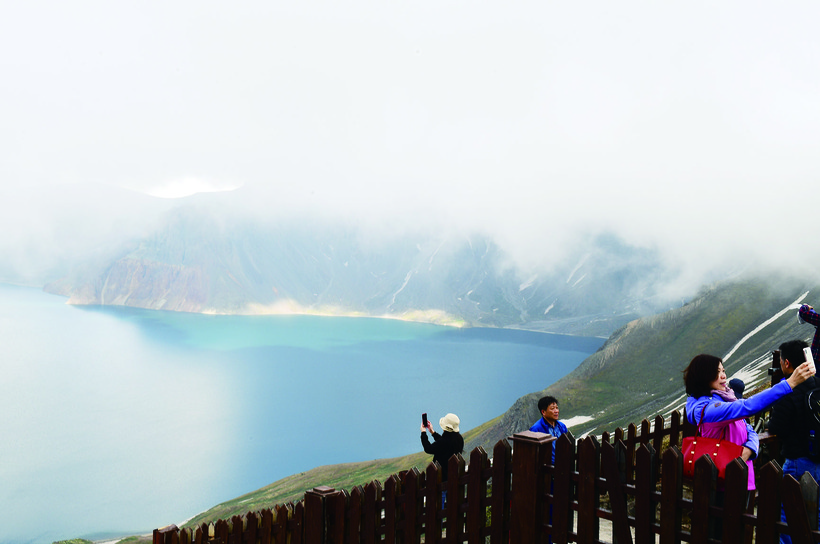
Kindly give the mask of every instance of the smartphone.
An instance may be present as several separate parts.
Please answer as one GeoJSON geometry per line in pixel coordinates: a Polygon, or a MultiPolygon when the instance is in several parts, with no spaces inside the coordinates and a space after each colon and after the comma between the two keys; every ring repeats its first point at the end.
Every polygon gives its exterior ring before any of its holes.
{"type": "Polygon", "coordinates": [[[423,413],[422,416],[422,426],[426,428],[428,426],[427,413],[423,413]]]}
{"type": "Polygon", "coordinates": [[[815,370],[815,366],[810,346],[805,348],[803,350],[806,363],[807,361],[812,369],[813,370],[815,370]]]}

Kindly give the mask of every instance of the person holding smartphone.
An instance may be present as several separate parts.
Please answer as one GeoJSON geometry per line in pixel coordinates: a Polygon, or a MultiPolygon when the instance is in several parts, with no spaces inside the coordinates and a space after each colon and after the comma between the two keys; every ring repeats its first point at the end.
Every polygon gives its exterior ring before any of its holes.
{"type": "MultiPolygon", "coordinates": [[[[812,376],[795,387],[791,395],[784,396],[773,405],[768,428],[770,433],[776,435],[780,443],[780,453],[785,460],[782,466],[783,476],[790,475],[799,480],[804,473],[808,472],[816,481],[820,479],[820,436],[817,430],[818,425],[811,411],[807,397],[815,390],[820,389],[820,378],[812,376]]],[[[786,379],[790,378],[797,368],[807,360],[804,348],[809,347],[805,341],[798,339],[782,343],[779,347],[781,369],[786,379]]],[[[792,542],[790,535],[780,534],[780,543],[789,544],[792,542]]],[[[781,521],[786,521],[785,510],[781,508],[781,521]]]]}
{"type": "MultiPolygon", "coordinates": [[[[428,420],[426,426],[421,426],[421,441],[425,452],[433,455],[433,461],[440,465],[443,485],[447,480],[449,460],[453,455],[463,453],[464,441],[459,431],[460,420],[455,414],[449,413],[440,419],[439,423],[443,434],[436,433],[428,420]],[[432,434],[433,442],[429,441],[427,431],[432,434]]],[[[446,501],[446,486],[442,493],[442,509],[446,501]]]]}

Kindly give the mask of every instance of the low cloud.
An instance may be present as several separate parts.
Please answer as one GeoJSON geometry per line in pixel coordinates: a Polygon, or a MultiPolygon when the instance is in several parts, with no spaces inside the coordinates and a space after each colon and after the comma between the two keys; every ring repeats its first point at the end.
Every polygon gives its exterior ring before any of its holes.
{"type": "Polygon", "coordinates": [[[201,193],[228,192],[233,191],[241,187],[241,184],[226,182],[216,182],[189,176],[171,180],[163,184],[157,185],[141,191],[139,187],[137,190],[151,196],[168,199],[177,199],[201,193]]]}
{"type": "Polygon", "coordinates": [[[657,250],[685,285],[696,284],[717,270],[759,268],[811,274],[820,264],[812,248],[812,205],[817,199],[816,149],[820,146],[820,73],[815,68],[820,39],[812,26],[820,7],[808,2],[775,7],[695,2],[679,6],[616,6],[602,1],[582,6],[528,2],[511,7],[461,2],[382,6],[361,2],[316,10],[305,4],[279,7],[255,1],[239,7],[147,4],[139,13],[112,6],[58,8],[46,12],[21,3],[0,24],[0,55],[10,83],[0,91],[5,129],[0,138],[8,159],[2,162],[4,231],[12,232],[0,246],[5,254],[49,254],[48,245],[100,235],[96,225],[133,226],[131,209],[99,203],[101,185],[177,199],[164,206],[187,203],[183,196],[206,191],[234,191],[212,195],[252,216],[310,221],[341,220],[385,235],[419,227],[490,234],[525,268],[550,267],[597,233],[608,232],[637,247],[657,250]],[[73,215],[56,196],[73,190],[77,196],[73,215]],[[31,198],[29,187],[45,188],[40,198],[31,198]],[[103,212],[117,207],[124,219],[103,212]]]}

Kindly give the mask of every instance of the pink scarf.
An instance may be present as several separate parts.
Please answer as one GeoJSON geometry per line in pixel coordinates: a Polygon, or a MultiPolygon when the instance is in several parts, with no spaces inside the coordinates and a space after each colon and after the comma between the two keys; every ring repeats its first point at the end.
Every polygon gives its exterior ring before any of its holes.
{"type": "Polygon", "coordinates": [[[714,389],[712,391],[713,394],[717,395],[727,402],[733,402],[738,400],[734,393],[734,391],[730,388],[726,388],[728,389],[722,391],[714,389]]]}
{"type": "MultiPolygon", "coordinates": [[[[725,438],[737,444],[743,445],[746,441],[748,437],[746,424],[744,418],[730,422],[701,422],[701,431],[703,436],[715,438],[719,438],[723,437],[725,431],[725,438]]],[[[718,396],[723,400],[727,402],[733,402],[738,400],[732,389],[728,388],[725,390],[712,390],[713,394],[718,396]]],[[[748,482],[747,489],[751,490],[755,489],[755,482],[753,461],[751,459],[746,462],[748,469],[748,482]]]]}

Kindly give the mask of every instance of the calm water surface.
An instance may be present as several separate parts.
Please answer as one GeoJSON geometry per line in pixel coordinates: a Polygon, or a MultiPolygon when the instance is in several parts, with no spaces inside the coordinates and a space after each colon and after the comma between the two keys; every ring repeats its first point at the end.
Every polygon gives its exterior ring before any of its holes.
{"type": "Polygon", "coordinates": [[[301,316],[213,316],[132,309],[66,306],[65,299],[32,289],[0,285],[0,438],[0,542],[50,542],[61,539],[147,533],[156,527],[178,522],[221,502],[262,487],[288,475],[322,465],[398,456],[420,451],[420,414],[427,411],[434,422],[448,411],[460,415],[463,432],[503,413],[519,396],[544,388],[566,374],[602,344],[603,340],[494,329],[459,329],[390,320],[301,316]]]}

